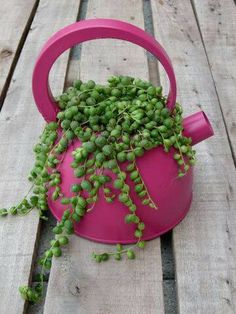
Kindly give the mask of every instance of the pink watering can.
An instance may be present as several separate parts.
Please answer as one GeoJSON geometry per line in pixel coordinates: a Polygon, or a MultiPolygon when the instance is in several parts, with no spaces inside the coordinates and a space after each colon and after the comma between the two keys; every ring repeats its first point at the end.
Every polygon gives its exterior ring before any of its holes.
{"type": "MultiPolygon", "coordinates": [[[[174,108],[176,101],[176,81],[172,65],[166,53],[159,43],[151,36],[138,27],[121,21],[108,19],[92,19],[78,22],[63,28],[51,37],[44,46],[35,65],[33,76],[33,94],[39,110],[47,122],[54,121],[59,110],[52,95],[48,84],[49,72],[56,59],[66,50],[77,44],[90,40],[102,38],[114,38],[131,42],[144,48],[155,56],[162,64],[169,78],[170,86],[167,105],[170,111],[174,108]]],[[[137,159],[137,165],[153,201],[158,205],[158,209],[150,208],[142,204],[140,199],[136,195],[134,191],[134,184],[128,177],[127,182],[131,187],[131,196],[137,206],[137,214],[146,225],[143,240],[149,240],[161,235],[176,226],[186,215],[191,205],[192,195],[193,173],[191,168],[183,178],[177,178],[178,168],[173,158],[174,148],[167,154],[161,147],[145,152],[144,156],[137,159]]],[[[135,226],[124,223],[124,218],[128,213],[128,208],[115,199],[113,203],[107,203],[101,194],[93,209],[85,215],[83,219],[75,227],[75,232],[82,237],[103,243],[132,243],[137,241],[134,235],[135,226]]],[[[213,130],[204,112],[200,111],[184,119],[184,135],[192,138],[193,146],[213,135],[213,130]]],[[[70,166],[72,159],[72,151],[81,144],[77,139],[67,151],[60,167],[62,182],[61,187],[65,197],[71,197],[70,186],[80,181],[73,174],[73,170],[70,166]]],[[[57,201],[52,201],[50,189],[48,197],[48,204],[54,216],[60,221],[66,206],[57,201]]],[[[125,165],[121,164],[121,168],[125,170],[125,165]]],[[[113,175],[108,170],[109,176],[113,175]]]]}

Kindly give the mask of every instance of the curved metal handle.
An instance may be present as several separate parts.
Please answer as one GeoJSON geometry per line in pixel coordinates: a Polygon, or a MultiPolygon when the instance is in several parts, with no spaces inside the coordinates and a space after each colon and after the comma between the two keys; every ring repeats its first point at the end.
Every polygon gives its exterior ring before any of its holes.
{"type": "Polygon", "coordinates": [[[60,30],[49,39],[44,46],[36,62],[33,74],[32,86],[34,98],[38,108],[47,122],[56,120],[56,115],[59,110],[52,95],[48,82],[50,69],[57,58],[66,50],[77,44],[90,40],[104,38],[115,38],[131,42],[144,48],[155,56],[162,64],[168,76],[170,83],[170,88],[167,101],[167,105],[170,110],[174,108],[176,100],[176,81],[171,61],[163,48],[153,37],[141,29],[131,24],[122,21],[110,19],[90,19],[74,23],[60,30]]]}

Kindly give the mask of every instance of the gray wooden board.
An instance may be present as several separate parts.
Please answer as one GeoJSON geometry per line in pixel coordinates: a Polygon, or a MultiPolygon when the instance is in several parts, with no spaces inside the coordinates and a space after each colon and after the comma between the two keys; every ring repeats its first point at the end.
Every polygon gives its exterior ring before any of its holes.
{"type": "MultiPolygon", "coordinates": [[[[42,129],[44,122],[37,110],[32,97],[31,86],[31,79],[34,63],[42,46],[45,41],[53,32],[71,22],[75,21],[77,14],[79,3],[77,0],[71,0],[69,7],[67,1],[60,1],[60,6],[57,1],[42,0],[39,6],[32,26],[23,49],[12,80],[0,117],[0,202],[1,206],[10,206],[21,200],[29,187],[27,180],[27,175],[33,163],[33,158],[32,149],[42,129]]],[[[38,232],[39,220],[37,213],[35,212],[23,218],[17,217],[8,217],[0,220],[0,314],[11,313],[24,313],[25,302],[20,298],[18,291],[18,286],[22,284],[27,284],[30,279],[32,261],[38,232]]],[[[59,61],[55,67],[52,76],[54,91],[61,92],[64,82],[64,78],[68,56],[68,52],[59,61]]]]}
{"type": "MultiPolygon", "coordinates": [[[[44,310],[44,314],[59,313],[81,313],[91,314],[126,313],[141,314],[164,313],[163,304],[161,257],[159,239],[149,242],[144,251],[137,251],[137,260],[131,261],[124,260],[120,262],[112,261],[102,264],[97,264],[91,260],[90,256],[93,251],[101,252],[114,249],[112,246],[95,243],[73,236],[70,244],[60,259],[54,259],[51,271],[44,310]]],[[[108,76],[114,74],[132,75],[144,78],[148,78],[147,60],[142,49],[121,41],[109,40],[101,40],[83,44],[80,66],[80,76],[83,80],[90,79],[104,83],[108,76]]],[[[100,0],[100,1],[91,0],[88,4],[87,18],[96,17],[106,17],[122,19],[144,27],[142,8],[142,1],[127,1],[123,0],[113,1],[100,0]]]]}
{"type": "Polygon", "coordinates": [[[16,55],[16,52],[23,34],[23,32],[29,20],[29,18],[37,1],[35,0],[10,0],[6,1],[2,0],[0,2],[0,59],[0,96],[10,70],[13,61],[16,55]]]}
{"type": "Polygon", "coordinates": [[[235,106],[236,94],[236,8],[235,1],[231,0],[220,1],[218,0],[213,1],[207,0],[193,2],[195,9],[208,58],[216,89],[221,105],[234,154],[236,157],[236,110],[235,106]]]}
{"type": "MultiPolygon", "coordinates": [[[[180,314],[189,313],[236,313],[236,284],[235,280],[236,264],[236,253],[235,249],[236,239],[236,222],[235,189],[236,185],[235,170],[217,96],[215,88],[191,4],[189,0],[173,1],[158,1],[152,0],[152,7],[154,19],[155,34],[166,49],[172,60],[177,77],[178,91],[178,99],[182,103],[187,114],[204,109],[212,124],[215,132],[214,137],[201,143],[196,147],[198,160],[195,170],[194,191],[193,203],[190,212],[186,218],[173,232],[179,312],[180,314]]],[[[162,70],[161,73],[161,82],[167,88],[167,82],[162,70]]],[[[199,2],[198,7],[202,6],[202,11],[209,9],[199,2]]],[[[226,86],[222,84],[225,88],[225,93],[229,97],[226,86]]],[[[208,24],[203,27],[209,31],[208,24]]],[[[231,73],[232,69],[228,68],[227,73],[231,73]]],[[[211,31],[209,35],[213,33],[211,21],[211,31]]],[[[222,47],[222,56],[224,52],[222,47]]]]}

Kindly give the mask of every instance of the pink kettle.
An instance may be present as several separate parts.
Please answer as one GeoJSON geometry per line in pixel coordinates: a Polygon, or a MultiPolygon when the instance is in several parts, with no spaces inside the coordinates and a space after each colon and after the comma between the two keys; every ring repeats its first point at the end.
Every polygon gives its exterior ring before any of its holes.
{"type": "MultiPolygon", "coordinates": [[[[38,58],[34,69],[32,86],[34,98],[39,110],[47,122],[54,121],[59,110],[53,98],[48,84],[49,72],[56,59],[66,50],[77,44],[90,40],[102,38],[115,38],[131,42],[144,48],[155,56],[162,64],[169,78],[170,86],[167,105],[170,110],[174,108],[176,100],[176,81],[172,65],[166,53],[159,43],[151,36],[140,28],[125,22],[109,19],[92,19],[78,22],[65,27],[52,36],[44,46],[38,58]]],[[[142,204],[140,200],[136,195],[133,188],[135,184],[127,178],[127,182],[131,187],[131,196],[137,206],[137,214],[145,224],[143,240],[149,240],[159,236],[176,226],[185,216],[190,208],[192,196],[193,172],[191,168],[183,178],[177,178],[178,170],[177,165],[173,158],[174,148],[168,154],[161,148],[155,148],[145,153],[143,157],[137,158],[137,165],[151,197],[158,206],[156,210],[142,204]]],[[[92,240],[105,243],[133,243],[137,241],[134,235],[135,226],[131,224],[125,224],[124,219],[130,210],[116,199],[111,203],[107,203],[101,194],[93,209],[85,215],[81,221],[75,225],[75,232],[80,236],[92,240]]],[[[192,143],[196,144],[213,135],[213,130],[204,112],[200,111],[184,119],[184,135],[192,138],[192,143]]],[[[61,187],[65,196],[71,197],[70,186],[80,181],[73,174],[73,170],[70,166],[72,159],[72,151],[81,144],[78,139],[71,145],[66,153],[60,168],[62,180],[61,187]]],[[[60,220],[67,206],[60,204],[60,200],[52,201],[51,196],[53,191],[49,189],[48,202],[50,209],[55,217],[60,220]]],[[[125,168],[125,164],[121,164],[121,168],[125,168]]],[[[113,175],[108,169],[109,176],[113,175]]]]}

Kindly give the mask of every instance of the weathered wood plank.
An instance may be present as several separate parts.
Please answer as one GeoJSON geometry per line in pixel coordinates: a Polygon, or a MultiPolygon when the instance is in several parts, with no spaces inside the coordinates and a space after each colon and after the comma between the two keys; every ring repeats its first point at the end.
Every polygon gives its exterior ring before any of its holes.
{"type": "MultiPolygon", "coordinates": [[[[115,247],[94,243],[81,238],[73,237],[72,241],[62,258],[53,260],[45,306],[44,314],[55,313],[91,313],[95,314],[102,313],[131,313],[135,314],[142,313],[164,313],[163,304],[162,281],[160,243],[159,239],[149,242],[144,251],[138,251],[136,260],[119,262],[113,261],[99,265],[90,260],[90,256],[93,251],[103,252],[115,247]]],[[[92,79],[101,82],[105,82],[108,76],[114,74],[128,74],[148,78],[148,72],[147,61],[144,52],[141,48],[120,41],[110,40],[98,40],[92,43],[83,44],[80,66],[80,75],[83,80],[92,79]]],[[[87,18],[96,17],[107,17],[116,18],[132,22],[144,28],[142,8],[142,1],[128,1],[124,0],[112,1],[100,1],[90,0],[88,4],[87,18]]]]}
{"type": "MultiPolygon", "coordinates": [[[[15,70],[12,82],[2,110],[0,116],[0,174],[0,202],[1,206],[9,206],[19,201],[27,191],[29,185],[26,178],[29,170],[33,163],[33,159],[32,148],[36,141],[42,129],[44,122],[37,110],[31,95],[31,80],[32,72],[35,60],[44,42],[53,32],[67,24],[76,20],[77,12],[79,4],[77,0],[71,0],[69,7],[67,1],[61,1],[59,6],[57,1],[42,0],[39,6],[32,26],[21,54],[19,61],[15,70]]],[[[0,314],[11,313],[23,313],[25,304],[18,294],[18,286],[22,284],[27,284],[30,279],[31,267],[36,241],[39,223],[39,219],[36,212],[23,218],[17,217],[9,217],[0,220],[0,314]]],[[[52,75],[52,78],[54,90],[61,91],[63,87],[68,54],[61,58],[52,75]]]]}
{"type": "Polygon", "coordinates": [[[236,90],[235,88],[236,84],[236,11],[235,2],[232,0],[227,0],[223,2],[218,0],[213,1],[205,0],[203,1],[193,1],[202,36],[210,65],[217,92],[221,105],[230,139],[235,157],[236,155],[236,112],[235,108],[236,90]]]}
{"type": "Polygon", "coordinates": [[[0,1],[0,61],[0,101],[2,96],[2,92],[7,79],[14,60],[17,56],[17,49],[22,45],[21,41],[26,34],[24,34],[31,19],[38,1],[34,0],[25,0],[21,1],[13,0],[7,1],[0,1]]]}
{"type": "MultiPolygon", "coordinates": [[[[186,218],[173,232],[179,312],[183,314],[196,313],[235,313],[236,285],[235,280],[236,258],[236,234],[235,205],[236,195],[235,191],[236,183],[234,166],[215,88],[190,1],[186,0],[176,1],[162,1],[152,0],[152,7],[154,19],[155,35],[161,42],[168,52],[173,62],[177,78],[179,101],[184,104],[184,108],[187,113],[196,111],[200,108],[206,111],[215,131],[215,136],[197,146],[198,160],[195,171],[194,196],[192,207],[190,212],[186,218]]],[[[167,86],[163,71],[161,71],[161,81],[163,85],[167,86]]]]}

